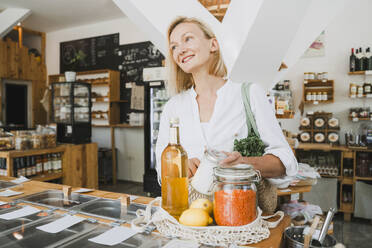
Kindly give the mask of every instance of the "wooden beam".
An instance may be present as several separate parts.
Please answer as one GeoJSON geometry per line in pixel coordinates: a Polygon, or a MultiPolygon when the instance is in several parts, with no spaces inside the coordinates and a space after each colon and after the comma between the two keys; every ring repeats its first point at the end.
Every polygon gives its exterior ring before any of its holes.
{"type": "Polygon", "coordinates": [[[27,18],[31,13],[32,12],[28,9],[14,8],[8,8],[1,12],[0,15],[0,38],[4,37],[8,32],[12,30],[15,25],[20,22],[27,18]]]}
{"type": "Polygon", "coordinates": [[[23,44],[23,37],[22,26],[17,26],[18,34],[18,40],[19,48],[22,48],[23,44]]]}
{"type": "Polygon", "coordinates": [[[116,150],[115,143],[115,127],[111,126],[111,140],[112,158],[112,170],[113,184],[116,185],[117,181],[117,172],[116,174],[117,168],[116,150]]]}

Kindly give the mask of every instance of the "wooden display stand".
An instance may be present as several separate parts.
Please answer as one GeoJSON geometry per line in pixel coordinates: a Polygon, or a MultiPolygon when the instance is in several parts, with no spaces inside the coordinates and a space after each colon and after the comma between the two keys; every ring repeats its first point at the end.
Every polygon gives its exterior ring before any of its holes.
{"type": "MultiPolygon", "coordinates": [[[[372,181],[372,177],[360,177],[356,175],[356,170],[358,166],[357,161],[357,152],[372,152],[372,149],[370,149],[359,147],[334,146],[327,144],[301,144],[295,149],[298,150],[311,151],[318,150],[326,152],[333,151],[340,151],[341,155],[340,161],[341,161],[339,168],[339,176],[334,176],[338,181],[340,185],[339,196],[339,207],[338,211],[344,213],[344,221],[351,221],[351,216],[354,212],[355,196],[355,182],[359,180],[366,181],[372,181]],[[352,177],[344,175],[344,159],[353,159],[353,173],[352,177]],[[342,198],[345,185],[347,187],[351,187],[352,201],[351,203],[343,202],[342,198]]],[[[332,177],[331,175],[326,177],[332,177]]]]}
{"type": "Polygon", "coordinates": [[[62,179],[63,183],[69,185],[76,187],[98,188],[98,149],[96,143],[90,143],[88,144],[82,144],[78,145],[68,144],[59,145],[55,148],[39,149],[26,150],[22,151],[18,150],[4,151],[0,151],[0,158],[6,158],[7,164],[7,174],[10,178],[14,176],[13,165],[13,158],[22,157],[58,153],[62,153],[62,172],[56,173],[49,173],[31,177],[32,180],[41,181],[48,181],[58,179],[62,179]]]}
{"type": "Polygon", "coordinates": [[[305,80],[303,86],[303,102],[306,103],[311,103],[315,104],[322,103],[333,103],[334,101],[334,81],[332,80],[305,80]],[[319,92],[326,92],[327,94],[327,100],[312,100],[310,101],[306,100],[306,97],[307,93],[315,93],[317,94],[319,92]]]}
{"type": "MultiPolygon", "coordinates": [[[[331,127],[328,125],[328,121],[332,118],[332,113],[322,112],[316,112],[312,115],[308,115],[307,113],[307,117],[310,119],[310,123],[311,123],[309,127],[305,127],[301,126],[298,129],[304,132],[309,132],[310,134],[312,143],[318,144],[329,143],[328,136],[331,133],[338,133],[340,129],[340,127],[339,126],[335,127],[331,127]],[[314,137],[316,133],[321,132],[325,134],[325,139],[323,142],[317,143],[316,142],[314,137]],[[323,118],[324,122],[324,126],[319,128],[317,127],[316,126],[314,122],[317,118],[323,118]]],[[[339,140],[335,143],[338,144],[339,140]]]]}

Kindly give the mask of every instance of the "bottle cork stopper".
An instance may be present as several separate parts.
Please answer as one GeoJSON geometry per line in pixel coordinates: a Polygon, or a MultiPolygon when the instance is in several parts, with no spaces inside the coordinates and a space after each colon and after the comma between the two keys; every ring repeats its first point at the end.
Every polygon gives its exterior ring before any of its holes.
{"type": "Polygon", "coordinates": [[[69,198],[71,194],[72,188],[71,186],[63,186],[63,192],[64,198],[69,198]]]}
{"type": "Polygon", "coordinates": [[[123,195],[119,198],[120,200],[121,206],[129,206],[130,204],[130,199],[129,195],[123,195]]]}

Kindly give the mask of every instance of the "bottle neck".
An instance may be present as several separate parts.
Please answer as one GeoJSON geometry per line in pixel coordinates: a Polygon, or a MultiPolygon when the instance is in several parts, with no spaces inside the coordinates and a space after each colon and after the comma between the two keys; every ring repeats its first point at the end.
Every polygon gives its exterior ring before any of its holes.
{"type": "Polygon", "coordinates": [[[173,144],[177,144],[181,143],[179,141],[179,127],[177,126],[172,126],[170,127],[169,144],[175,145],[173,144]]]}

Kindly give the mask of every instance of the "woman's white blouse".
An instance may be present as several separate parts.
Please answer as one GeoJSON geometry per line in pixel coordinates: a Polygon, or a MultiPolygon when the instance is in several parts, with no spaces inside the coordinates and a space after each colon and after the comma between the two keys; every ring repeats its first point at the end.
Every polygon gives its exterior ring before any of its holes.
{"type": "MultiPolygon", "coordinates": [[[[159,132],[156,147],[156,155],[157,161],[156,166],[158,177],[160,177],[161,163],[161,153],[169,143],[169,120],[173,117],[178,117],[180,122],[180,143],[186,151],[189,158],[197,158],[201,161],[205,147],[229,152],[233,151],[234,141],[236,139],[246,138],[248,133],[246,121],[246,115],[242,99],[241,88],[241,84],[228,80],[217,92],[217,97],[211,119],[208,123],[208,127],[203,130],[200,121],[198,104],[196,100],[197,95],[194,89],[192,88],[173,97],[167,102],[161,116],[159,132]]],[[[252,111],[254,115],[259,133],[262,140],[267,146],[265,150],[265,154],[272,154],[279,158],[285,166],[287,176],[295,176],[297,172],[297,162],[295,157],[284,136],[273,111],[262,88],[256,84],[252,84],[250,90],[250,102],[252,111]]],[[[272,183],[276,183],[273,179],[272,183]]]]}

